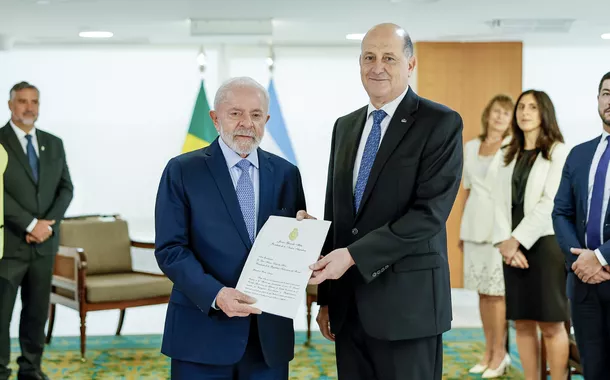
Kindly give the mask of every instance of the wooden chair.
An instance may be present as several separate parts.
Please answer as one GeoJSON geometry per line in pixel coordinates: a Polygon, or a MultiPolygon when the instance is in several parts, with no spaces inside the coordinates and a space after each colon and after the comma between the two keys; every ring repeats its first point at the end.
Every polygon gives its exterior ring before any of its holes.
{"type": "Polygon", "coordinates": [[[120,335],[127,308],[168,303],[172,287],[172,282],[163,275],[135,272],[132,267],[131,247],[154,249],[154,244],[132,241],[129,236],[127,222],[119,217],[86,216],[66,219],[61,223],[59,251],[55,262],[50,303],[49,321],[46,339],[46,343],[50,343],[54,324],[56,304],[63,305],[79,312],[80,316],[81,360],[85,362],[86,336],[86,315],[91,311],[119,309],[120,313],[116,335],[120,335]]]}
{"type": "Polygon", "coordinates": [[[307,339],[305,345],[309,345],[311,340],[311,314],[312,304],[317,301],[317,285],[308,285],[306,289],[306,294],[307,316],[307,339]]]}

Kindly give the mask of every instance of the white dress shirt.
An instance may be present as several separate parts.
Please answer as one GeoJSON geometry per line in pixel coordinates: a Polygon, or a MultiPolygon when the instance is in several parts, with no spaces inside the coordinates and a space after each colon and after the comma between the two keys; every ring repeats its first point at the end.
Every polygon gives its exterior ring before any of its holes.
{"type": "MultiPolygon", "coordinates": [[[[16,135],[18,140],[22,147],[24,152],[27,157],[27,144],[28,142],[26,138],[28,134],[14,124],[11,119],[9,122],[16,135]]],[[[36,154],[39,158],[39,150],[36,132],[36,128],[34,126],[29,133],[32,137],[32,143],[36,154]]],[[[38,221],[35,217],[25,230],[29,233],[31,233],[35,227],[38,221]]]]}
{"type": "MultiPolygon", "coordinates": [[[[222,138],[219,138],[218,141],[224,156],[234,187],[235,189],[242,172],[240,168],[236,167],[237,163],[244,159],[234,151],[224,142],[222,138]]],[[[259,206],[259,161],[257,152],[256,150],[245,158],[252,163],[249,169],[249,174],[253,184],[255,199],[255,221],[254,230],[256,230],[259,206]]],[[[216,301],[216,297],[213,302],[212,307],[217,310],[216,301]]]]}
{"type": "MultiPolygon", "coordinates": [[[[353,190],[355,190],[359,171],[367,139],[372,129],[374,120],[372,116],[373,111],[378,110],[369,102],[367,113],[367,118],[358,148],[354,165],[353,178],[353,190]]],[[[407,92],[408,92],[409,86],[407,86],[406,90],[397,98],[381,107],[381,109],[385,111],[387,115],[382,121],[380,126],[381,128],[381,137],[379,143],[380,146],[391,120],[398,106],[402,101],[407,92]]]]}
{"type": "MultiPolygon", "coordinates": [[[[604,130],[592,161],[589,174],[588,191],[588,197],[587,216],[589,214],[595,176],[599,163],[608,143],[607,138],[610,134],[604,130]]],[[[603,240],[599,243],[604,244],[603,236],[605,217],[608,207],[610,196],[610,166],[608,166],[609,172],[606,173],[606,179],[604,189],[602,208],[602,215],[600,223],[601,239],[603,240]]],[[[596,248],[595,253],[602,266],[608,265],[600,250],[596,248]]]]}

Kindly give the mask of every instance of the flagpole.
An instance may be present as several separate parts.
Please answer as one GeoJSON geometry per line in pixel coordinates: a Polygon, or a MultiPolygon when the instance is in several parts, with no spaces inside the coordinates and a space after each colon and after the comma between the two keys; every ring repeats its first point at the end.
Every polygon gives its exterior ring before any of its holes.
{"type": "Polygon", "coordinates": [[[199,67],[200,74],[200,78],[201,82],[203,82],[205,77],[205,72],[207,61],[203,45],[201,45],[199,52],[197,56],[197,63],[199,67]]]}
{"type": "Polygon", "coordinates": [[[272,43],[269,46],[269,54],[266,60],[268,66],[270,77],[270,81],[271,79],[272,81],[275,64],[275,56],[272,43]]]}

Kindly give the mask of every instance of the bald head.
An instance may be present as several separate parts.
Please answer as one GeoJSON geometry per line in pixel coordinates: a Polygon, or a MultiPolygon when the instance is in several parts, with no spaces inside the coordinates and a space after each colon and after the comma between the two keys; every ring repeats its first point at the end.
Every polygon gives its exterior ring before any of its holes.
{"type": "Polygon", "coordinates": [[[415,66],[415,59],[413,55],[413,45],[410,37],[404,29],[395,24],[386,23],[377,25],[368,31],[362,41],[360,61],[361,79],[372,103],[378,109],[397,98],[408,88],[409,78],[415,66]]]}
{"type": "Polygon", "coordinates": [[[381,36],[385,39],[389,39],[396,38],[400,39],[403,45],[403,51],[406,57],[409,58],[413,55],[413,44],[409,34],[407,33],[405,29],[396,24],[390,23],[383,23],[375,26],[370,29],[363,38],[362,45],[363,47],[367,37],[377,37],[381,36]]]}

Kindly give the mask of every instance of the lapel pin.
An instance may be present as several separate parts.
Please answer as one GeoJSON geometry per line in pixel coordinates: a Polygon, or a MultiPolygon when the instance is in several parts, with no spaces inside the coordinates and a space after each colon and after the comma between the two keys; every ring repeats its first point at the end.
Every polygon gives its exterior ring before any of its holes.
{"type": "Polygon", "coordinates": [[[45,146],[41,146],[41,151],[44,151],[45,150],[45,146]]]}
{"type": "Polygon", "coordinates": [[[401,121],[402,123],[406,123],[408,121],[406,119],[402,119],[401,121]]]}

